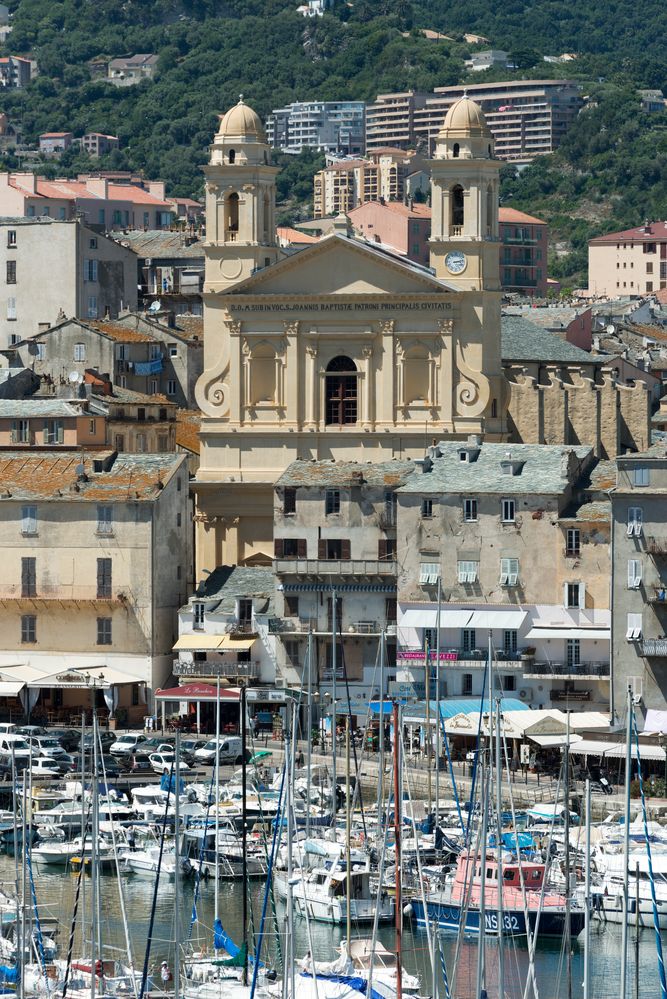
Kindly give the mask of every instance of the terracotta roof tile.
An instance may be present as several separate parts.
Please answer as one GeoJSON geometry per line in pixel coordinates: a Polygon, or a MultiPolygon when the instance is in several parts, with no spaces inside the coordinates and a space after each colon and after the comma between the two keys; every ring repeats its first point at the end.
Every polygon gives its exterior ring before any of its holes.
{"type": "Polygon", "coordinates": [[[134,343],[155,343],[157,339],[148,333],[134,330],[122,324],[107,320],[87,320],[85,324],[119,342],[134,343]]]}
{"type": "Polygon", "coordinates": [[[659,239],[667,239],[667,222],[655,222],[644,226],[640,226],[630,229],[611,233],[593,238],[590,242],[591,245],[597,245],[609,243],[624,242],[650,242],[659,239]]]}
{"type": "Polygon", "coordinates": [[[180,409],[177,413],[176,438],[176,445],[192,453],[200,454],[200,442],[199,435],[202,414],[198,411],[180,409]]]}
{"type": "Polygon", "coordinates": [[[318,242],[319,238],[290,227],[278,227],[276,230],[278,237],[291,243],[309,244],[318,242]]]}
{"type": "Polygon", "coordinates": [[[161,491],[160,482],[164,483],[175,471],[181,460],[181,456],[164,454],[122,454],[111,461],[109,471],[93,472],[95,459],[110,460],[111,451],[89,452],[83,457],[78,453],[50,453],[28,454],[20,452],[5,452],[0,455],[0,510],[3,502],[32,499],[72,502],[123,501],[154,501],[161,491]],[[76,470],[83,461],[87,480],[81,481],[76,470]]]}
{"type": "Polygon", "coordinates": [[[545,221],[513,208],[505,207],[499,207],[499,222],[504,223],[520,223],[546,225],[545,221]]]}

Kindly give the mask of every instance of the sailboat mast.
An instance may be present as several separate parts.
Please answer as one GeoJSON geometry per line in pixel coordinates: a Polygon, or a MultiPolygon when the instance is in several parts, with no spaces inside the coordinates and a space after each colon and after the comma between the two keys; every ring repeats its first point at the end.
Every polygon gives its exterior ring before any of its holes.
{"type": "Polygon", "coordinates": [[[436,632],[436,726],[435,749],[436,758],[435,763],[435,828],[439,827],[439,801],[440,781],[441,733],[440,688],[441,677],[440,673],[441,665],[441,634],[440,630],[442,594],[441,579],[439,574],[438,581],[436,632]]]}
{"type": "Polygon", "coordinates": [[[583,999],[590,999],[590,943],[591,899],[590,857],[591,851],[591,791],[590,778],[587,778],[585,784],[586,814],[585,857],[585,943],[583,989],[583,999]]]}
{"type": "Polygon", "coordinates": [[[214,848],[215,876],[214,899],[214,919],[217,925],[219,918],[219,881],[220,871],[219,846],[220,788],[220,678],[218,674],[216,685],[216,743],[215,766],[215,825],[214,848]]]}
{"type": "Polygon", "coordinates": [[[399,709],[398,702],[393,702],[393,709],[394,749],[393,764],[394,790],[394,820],[395,842],[395,898],[396,962],[396,999],[402,999],[402,899],[401,882],[402,878],[401,861],[401,807],[400,784],[401,749],[401,739],[399,709]]]}
{"type": "MultiPolygon", "coordinates": [[[[379,774],[377,808],[378,823],[381,815],[383,801],[384,799],[384,762],[385,752],[384,745],[385,723],[384,705],[385,703],[385,652],[386,632],[382,630],[380,640],[380,695],[379,746],[379,774]]],[[[378,830],[380,833],[380,825],[378,824],[378,830]]]]}
{"type": "MultiPolygon", "coordinates": [[[[482,812],[480,843],[481,849],[480,868],[481,866],[479,905],[479,935],[477,969],[477,980],[476,995],[481,997],[484,993],[485,979],[486,975],[485,960],[486,930],[486,906],[485,901],[486,879],[487,823],[489,805],[488,796],[488,789],[487,762],[485,750],[478,749],[481,765],[480,796],[481,814],[482,812]]],[[[477,864],[476,853],[473,859],[472,870],[470,874],[470,849],[468,855],[468,866],[466,870],[466,877],[474,877],[477,864]]]]}
{"type": "Polygon", "coordinates": [[[335,587],[332,592],[332,712],[332,768],[333,790],[333,824],[335,829],[337,809],[337,744],[337,680],[336,676],[337,670],[337,595],[335,587]]]}
{"type": "Polygon", "coordinates": [[[497,820],[496,878],[497,888],[497,923],[498,945],[498,996],[504,998],[505,967],[504,942],[504,922],[503,889],[504,885],[502,847],[502,765],[501,742],[501,702],[499,696],[496,701],[496,722],[495,743],[496,765],[496,798],[497,820]]]}
{"type": "Polygon", "coordinates": [[[565,879],[566,883],[565,898],[565,943],[567,975],[567,999],[572,999],[572,956],[570,911],[571,910],[570,857],[570,761],[569,755],[570,735],[570,714],[569,709],[566,714],[567,723],[564,761],[565,771],[564,775],[565,803],[564,831],[565,843],[565,879]]]}
{"type": "Polygon", "coordinates": [[[247,689],[244,684],[241,688],[241,703],[242,781],[242,923],[242,949],[243,957],[242,984],[247,987],[248,981],[248,962],[247,958],[248,940],[247,929],[248,921],[247,846],[247,774],[246,751],[247,727],[247,689]]]}
{"type": "Polygon", "coordinates": [[[629,828],[631,795],[632,725],[632,689],[628,687],[626,698],[626,744],[625,773],[625,805],[624,828],[623,870],[622,913],[621,972],[620,999],[627,999],[627,976],[629,905],[629,874],[628,870],[630,846],[630,835],[629,828]]]}
{"type": "MultiPolygon", "coordinates": [[[[95,999],[96,991],[97,935],[98,927],[98,871],[97,856],[99,831],[98,790],[97,782],[98,764],[97,742],[98,740],[96,711],[94,701],[95,695],[93,691],[92,734],[93,749],[92,756],[92,826],[91,849],[91,990],[91,999],[95,999]]],[[[81,863],[85,865],[85,845],[82,840],[81,863]]]]}
{"type": "Polygon", "coordinates": [[[180,733],[177,729],[175,737],[175,761],[174,765],[175,783],[174,804],[175,802],[174,823],[175,836],[174,855],[175,874],[174,879],[174,896],[175,914],[174,933],[175,939],[173,980],[174,984],[174,993],[175,999],[179,999],[180,995],[180,854],[180,733]]]}
{"type": "Polygon", "coordinates": [[[307,728],[306,737],[307,793],[305,827],[306,838],[310,837],[310,831],[311,787],[311,747],[313,727],[313,711],[312,700],[313,696],[312,685],[312,666],[313,636],[311,627],[308,632],[307,655],[307,728]]]}
{"type": "Polygon", "coordinates": [[[350,843],[351,837],[351,806],[350,783],[350,717],[349,712],[346,716],[346,782],[345,786],[346,800],[346,868],[347,872],[346,885],[346,926],[347,952],[350,953],[351,937],[351,851],[350,843]]]}

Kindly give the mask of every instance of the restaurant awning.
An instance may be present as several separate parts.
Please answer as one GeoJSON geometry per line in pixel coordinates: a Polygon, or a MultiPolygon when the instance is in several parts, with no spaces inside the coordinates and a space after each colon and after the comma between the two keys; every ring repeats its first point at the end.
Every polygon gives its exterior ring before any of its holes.
{"type": "Polygon", "coordinates": [[[581,739],[581,741],[571,745],[570,752],[574,754],[589,756],[604,756],[607,751],[615,745],[614,743],[592,740],[581,739]]]}
{"type": "Polygon", "coordinates": [[[173,647],[174,650],[192,650],[196,651],[203,650],[213,650],[219,648],[220,646],[228,636],[222,635],[205,634],[185,634],[180,636],[173,647]]]}
{"type": "Polygon", "coordinates": [[[16,697],[25,685],[23,682],[17,681],[12,682],[10,681],[0,681],[0,696],[5,697],[16,697]]]}
{"type": "Polygon", "coordinates": [[[503,609],[497,608],[490,610],[474,610],[470,619],[467,625],[469,628],[492,629],[497,629],[501,628],[511,630],[518,630],[523,623],[527,615],[527,611],[512,609],[503,609]]]}
{"type": "Polygon", "coordinates": [[[565,628],[547,628],[533,627],[526,636],[526,640],[555,639],[601,640],[609,641],[611,637],[611,633],[609,629],[580,628],[573,627],[565,628]]]}
{"type": "MultiPolygon", "coordinates": [[[[643,760],[664,761],[666,757],[665,751],[662,747],[653,745],[639,745],[639,755],[634,741],[631,746],[631,757],[636,760],[638,757],[643,760]]],[[[626,757],[626,743],[620,744],[611,744],[611,748],[605,754],[606,759],[612,758],[617,759],[626,757]]]]}
{"type": "MultiPolygon", "coordinates": [[[[526,733],[528,739],[533,742],[542,747],[564,747],[567,742],[567,733],[563,733],[550,735],[533,735],[526,733]]],[[[581,740],[581,736],[570,733],[570,751],[573,751],[573,746],[581,740]]]]}
{"type": "Polygon", "coordinates": [[[64,688],[89,689],[93,687],[102,688],[130,683],[145,684],[146,680],[145,676],[127,673],[115,667],[105,665],[85,666],[74,666],[64,665],[58,672],[47,673],[42,669],[25,664],[17,667],[0,667],[0,681],[19,685],[19,690],[23,685],[33,688],[64,688]]]}
{"type": "MultiPolygon", "coordinates": [[[[399,623],[399,628],[437,628],[438,610],[431,608],[413,608],[405,611],[399,623]]],[[[469,609],[451,608],[442,608],[440,612],[440,628],[459,628],[466,627],[473,612],[469,609]]]]}
{"type": "MultiPolygon", "coordinates": [[[[189,683],[172,688],[155,690],[155,700],[166,701],[215,701],[217,697],[217,687],[204,683],[189,683]]],[[[238,702],[240,698],[240,688],[220,687],[220,700],[228,702],[238,702]]]]}

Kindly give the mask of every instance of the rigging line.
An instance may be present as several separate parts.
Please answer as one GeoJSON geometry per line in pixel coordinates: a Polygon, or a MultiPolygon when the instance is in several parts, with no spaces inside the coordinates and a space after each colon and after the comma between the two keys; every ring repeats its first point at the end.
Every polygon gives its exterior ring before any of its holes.
{"type": "MultiPolygon", "coordinates": [[[[168,811],[174,772],[174,761],[172,759],[167,790],[159,849],[158,861],[153,894],[142,974],[142,979],[139,999],[143,999],[146,990],[151,947],[157,905],[157,901],[167,822],[168,811]]],[[[179,789],[175,788],[175,793],[179,794],[179,789]]],[[[179,872],[175,871],[175,876],[178,877],[179,872]]]]}
{"type": "MultiPolygon", "coordinates": [[[[119,875],[117,843],[115,829],[115,823],[112,817],[111,824],[111,834],[114,860],[117,876],[119,899],[125,939],[127,960],[128,959],[132,982],[132,988],[134,993],[135,999],[138,999],[137,983],[136,978],[127,917],[122,881],[119,875]]],[[[106,772],[106,767],[102,750],[101,738],[101,734],[98,728],[98,737],[103,780],[106,792],[108,798],[108,786],[106,772]]]]}
{"type": "MultiPolygon", "coordinates": [[[[412,831],[415,842],[418,878],[422,903],[424,912],[429,960],[431,965],[432,981],[435,982],[436,975],[435,956],[432,944],[432,936],[436,928],[431,928],[428,913],[423,875],[422,871],[421,854],[417,840],[417,832],[413,801],[410,786],[410,780],[409,773],[406,767],[405,778],[405,785],[407,789],[408,799],[410,806],[412,831]]],[[[401,758],[405,760],[405,753],[403,736],[400,732],[401,758]]]]}
{"type": "MultiPolygon", "coordinates": [[[[471,868],[470,863],[470,844],[465,844],[468,852],[468,859],[466,863],[466,887],[464,900],[459,919],[459,926],[454,957],[452,964],[454,969],[451,988],[454,995],[456,991],[456,980],[458,971],[460,951],[463,942],[472,892],[474,874],[482,840],[482,833],[484,824],[480,817],[480,821],[478,822],[474,852],[474,859],[472,863],[472,874],[468,879],[468,872],[471,868]]],[[[486,808],[490,789],[490,767],[483,770],[482,783],[480,790],[480,808],[486,808]]],[[[480,926],[480,936],[483,931],[480,926]]],[[[471,806],[471,813],[475,810],[471,806]]]]}
{"type": "MultiPolygon", "coordinates": [[[[667,984],[658,915],[652,859],[652,853],[648,830],[646,805],[641,767],[641,760],[636,715],[632,707],[632,725],[634,733],[637,755],[637,769],[642,807],[643,826],[646,843],[654,926],[656,938],[656,948],[661,991],[663,999],[667,998],[667,984]]],[[[625,815],[625,822],[629,823],[630,815],[625,815]]],[[[638,882],[637,872],[635,876],[638,882]]],[[[639,913],[636,917],[639,921],[639,913]]]]}
{"type": "Polygon", "coordinates": [[[465,840],[466,846],[468,845],[471,831],[471,826],[473,815],[473,804],[476,785],[478,763],[482,731],[482,723],[484,699],[486,690],[487,676],[487,669],[483,669],[483,686],[480,701],[480,708],[477,727],[476,746],[474,753],[469,802],[470,806],[465,831],[465,840]]]}
{"type": "MultiPolygon", "coordinates": [[[[510,807],[519,872],[519,876],[529,956],[529,973],[532,979],[534,999],[539,999],[534,963],[534,948],[536,940],[531,930],[527,900],[525,880],[519,845],[519,833],[517,827],[516,816],[511,777],[509,775],[508,784],[510,807]]],[[[508,751],[506,733],[503,729],[502,738],[504,764],[507,774],[511,774],[508,751]]],[[[512,941],[514,945],[516,957],[516,941],[512,935],[512,941]]],[[[498,849],[502,848],[499,842],[498,849]]],[[[517,960],[517,973],[518,971],[518,958],[517,960]]]]}
{"type": "MultiPolygon", "coordinates": [[[[42,971],[45,981],[47,994],[49,991],[49,982],[47,974],[43,938],[37,900],[33,872],[31,857],[31,849],[28,845],[26,849],[26,860],[30,884],[31,899],[35,917],[37,940],[37,951],[42,971]]],[[[24,959],[22,954],[21,959],[24,959]]]]}
{"type": "MultiPolygon", "coordinates": [[[[384,829],[381,853],[378,868],[379,875],[373,924],[373,931],[371,937],[371,946],[367,994],[372,996],[372,978],[375,950],[375,946],[378,939],[379,918],[382,898],[382,888],[384,875],[387,846],[390,823],[392,791],[390,788],[387,797],[386,807],[384,811],[384,829]]],[[[382,828],[382,814],[378,809],[378,827],[382,828]]]]}
{"type": "Polygon", "coordinates": [[[284,761],[278,801],[278,807],[273,832],[270,859],[267,874],[267,882],[263,900],[259,936],[257,941],[250,994],[250,999],[254,998],[260,962],[269,893],[272,895],[272,882],[273,866],[282,822],[281,818],[283,806],[283,796],[285,789],[285,780],[287,765],[287,760],[284,761]]]}
{"type": "MultiPolygon", "coordinates": [[[[63,995],[62,999],[66,999],[67,990],[73,955],[73,950],[80,894],[85,866],[83,862],[79,870],[70,930],[70,935],[68,945],[68,950],[63,987],[63,995]]],[[[92,800],[89,805],[84,826],[82,830],[82,858],[85,853],[85,847],[92,804],[92,800]]],[[[82,774],[82,796],[85,794],[82,774]]]]}
{"type": "MultiPolygon", "coordinates": [[[[344,649],[344,644],[341,637],[341,656],[347,701],[347,715],[351,726],[352,720],[350,698],[350,691],[348,674],[344,649]]],[[[360,768],[355,743],[352,739],[352,746],[354,761],[355,783],[355,799],[356,797],[356,789],[360,782],[360,768]]],[[[363,797],[359,797],[362,822],[365,841],[367,838],[367,831],[366,820],[363,797]]],[[[335,800],[334,802],[334,820],[335,818],[335,800]]],[[[340,629],[338,633],[340,636],[340,629]]]]}
{"type": "Polygon", "coordinates": [[[194,924],[198,919],[197,910],[197,906],[199,898],[202,875],[208,825],[212,800],[212,794],[214,782],[215,767],[212,767],[211,778],[207,795],[207,804],[202,833],[202,838],[199,853],[199,864],[195,874],[195,884],[193,896],[193,903],[191,913],[191,919],[188,937],[188,943],[191,942],[194,924]]]}

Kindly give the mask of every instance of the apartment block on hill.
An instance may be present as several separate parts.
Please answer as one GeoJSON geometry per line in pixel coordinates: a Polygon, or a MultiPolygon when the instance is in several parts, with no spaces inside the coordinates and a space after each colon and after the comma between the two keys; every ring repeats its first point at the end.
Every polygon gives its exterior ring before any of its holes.
{"type": "Polygon", "coordinates": [[[667,222],[658,221],[633,228],[600,236],[589,241],[589,289],[596,297],[623,298],[627,296],[643,296],[667,288],[667,222]]]}
{"type": "Polygon", "coordinates": [[[406,183],[409,175],[422,171],[423,163],[418,157],[406,154],[399,149],[386,148],[375,150],[368,159],[350,159],[337,161],[314,175],[314,214],[316,218],[345,213],[368,201],[402,201],[406,193],[406,183]]]}
{"type": "Polygon", "coordinates": [[[169,228],[174,214],[173,206],[165,200],[165,187],[163,182],[147,182],[145,187],[138,183],[113,181],[106,176],[81,175],[75,180],[60,178],[50,180],[30,172],[0,173],[0,216],[47,217],[63,221],[77,218],[104,231],[137,227],[155,229],[169,228]]]}
{"type": "Polygon", "coordinates": [[[114,319],[124,309],[135,309],[137,304],[136,257],[132,251],[76,220],[58,221],[51,218],[6,218],[0,218],[0,273],[2,277],[2,292],[0,296],[0,349],[5,349],[54,325],[64,317],[94,318],[108,316],[114,319]]]}
{"type": "MultiPolygon", "coordinates": [[[[82,454],[6,452],[0,453],[0,476],[4,485],[0,501],[0,551],[4,568],[0,592],[0,675],[15,686],[13,692],[3,683],[0,710],[7,715],[23,713],[17,698],[23,687],[39,691],[32,713],[60,719],[81,711],[81,671],[105,676],[99,687],[112,687],[126,723],[135,726],[152,710],[152,691],[171,675],[172,649],[177,632],[177,613],[191,587],[188,481],[184,455],[120,455],[104,450],[82,454]]],[[[103,689],[98,690],[100,705],[104,709],[103,689]]]]}
{"type": "Polygon", "coordinates": [[[74,137],[72,132],[44,132],[39,137],[39,151],[46,156],[59,156],[73,145],[74,137]]]}
{"type": "Polygon", "coordinates": [[[12,89],[20,89],[25,87],[30,83],[32,74],[32,69],[30,60],[17,56],[0,57],[0,87],[12,89]]]}
{"type": "Polygon", "coordinates": [[[528,163],[538,155],[554,152],[583,104],[579,85],[567,80],[540,80],[534,81],[514,80],[495,83],[473,83],[462,86],[437,88],[432,95],[413,92],[380,95],[366,110],[366,153],[380,146],[391,145],[405,149],[418,148],[428,155],[451,105],[465,93],[480,105],[495,142],[495,153],[498,158],[518,163],[528,163]]]}
{"type": "Polygon", "coordinates": [[[96,158],[107,154],[113,150],[119,148],[119,137],[102,133],[91,132],[85,134],[80,140],[82,149],[91,157],[96,158]]]}
{"type": "Polygon", "coordinates": [[[300,153],[303,149],[310,148],[340,155],[362,155],[365,147],[365,104],[361,101],[312,101],[293,103],[283,108],[273,110],[266,120],[266,132],[269,145],[288,153],[300,153]]]}

